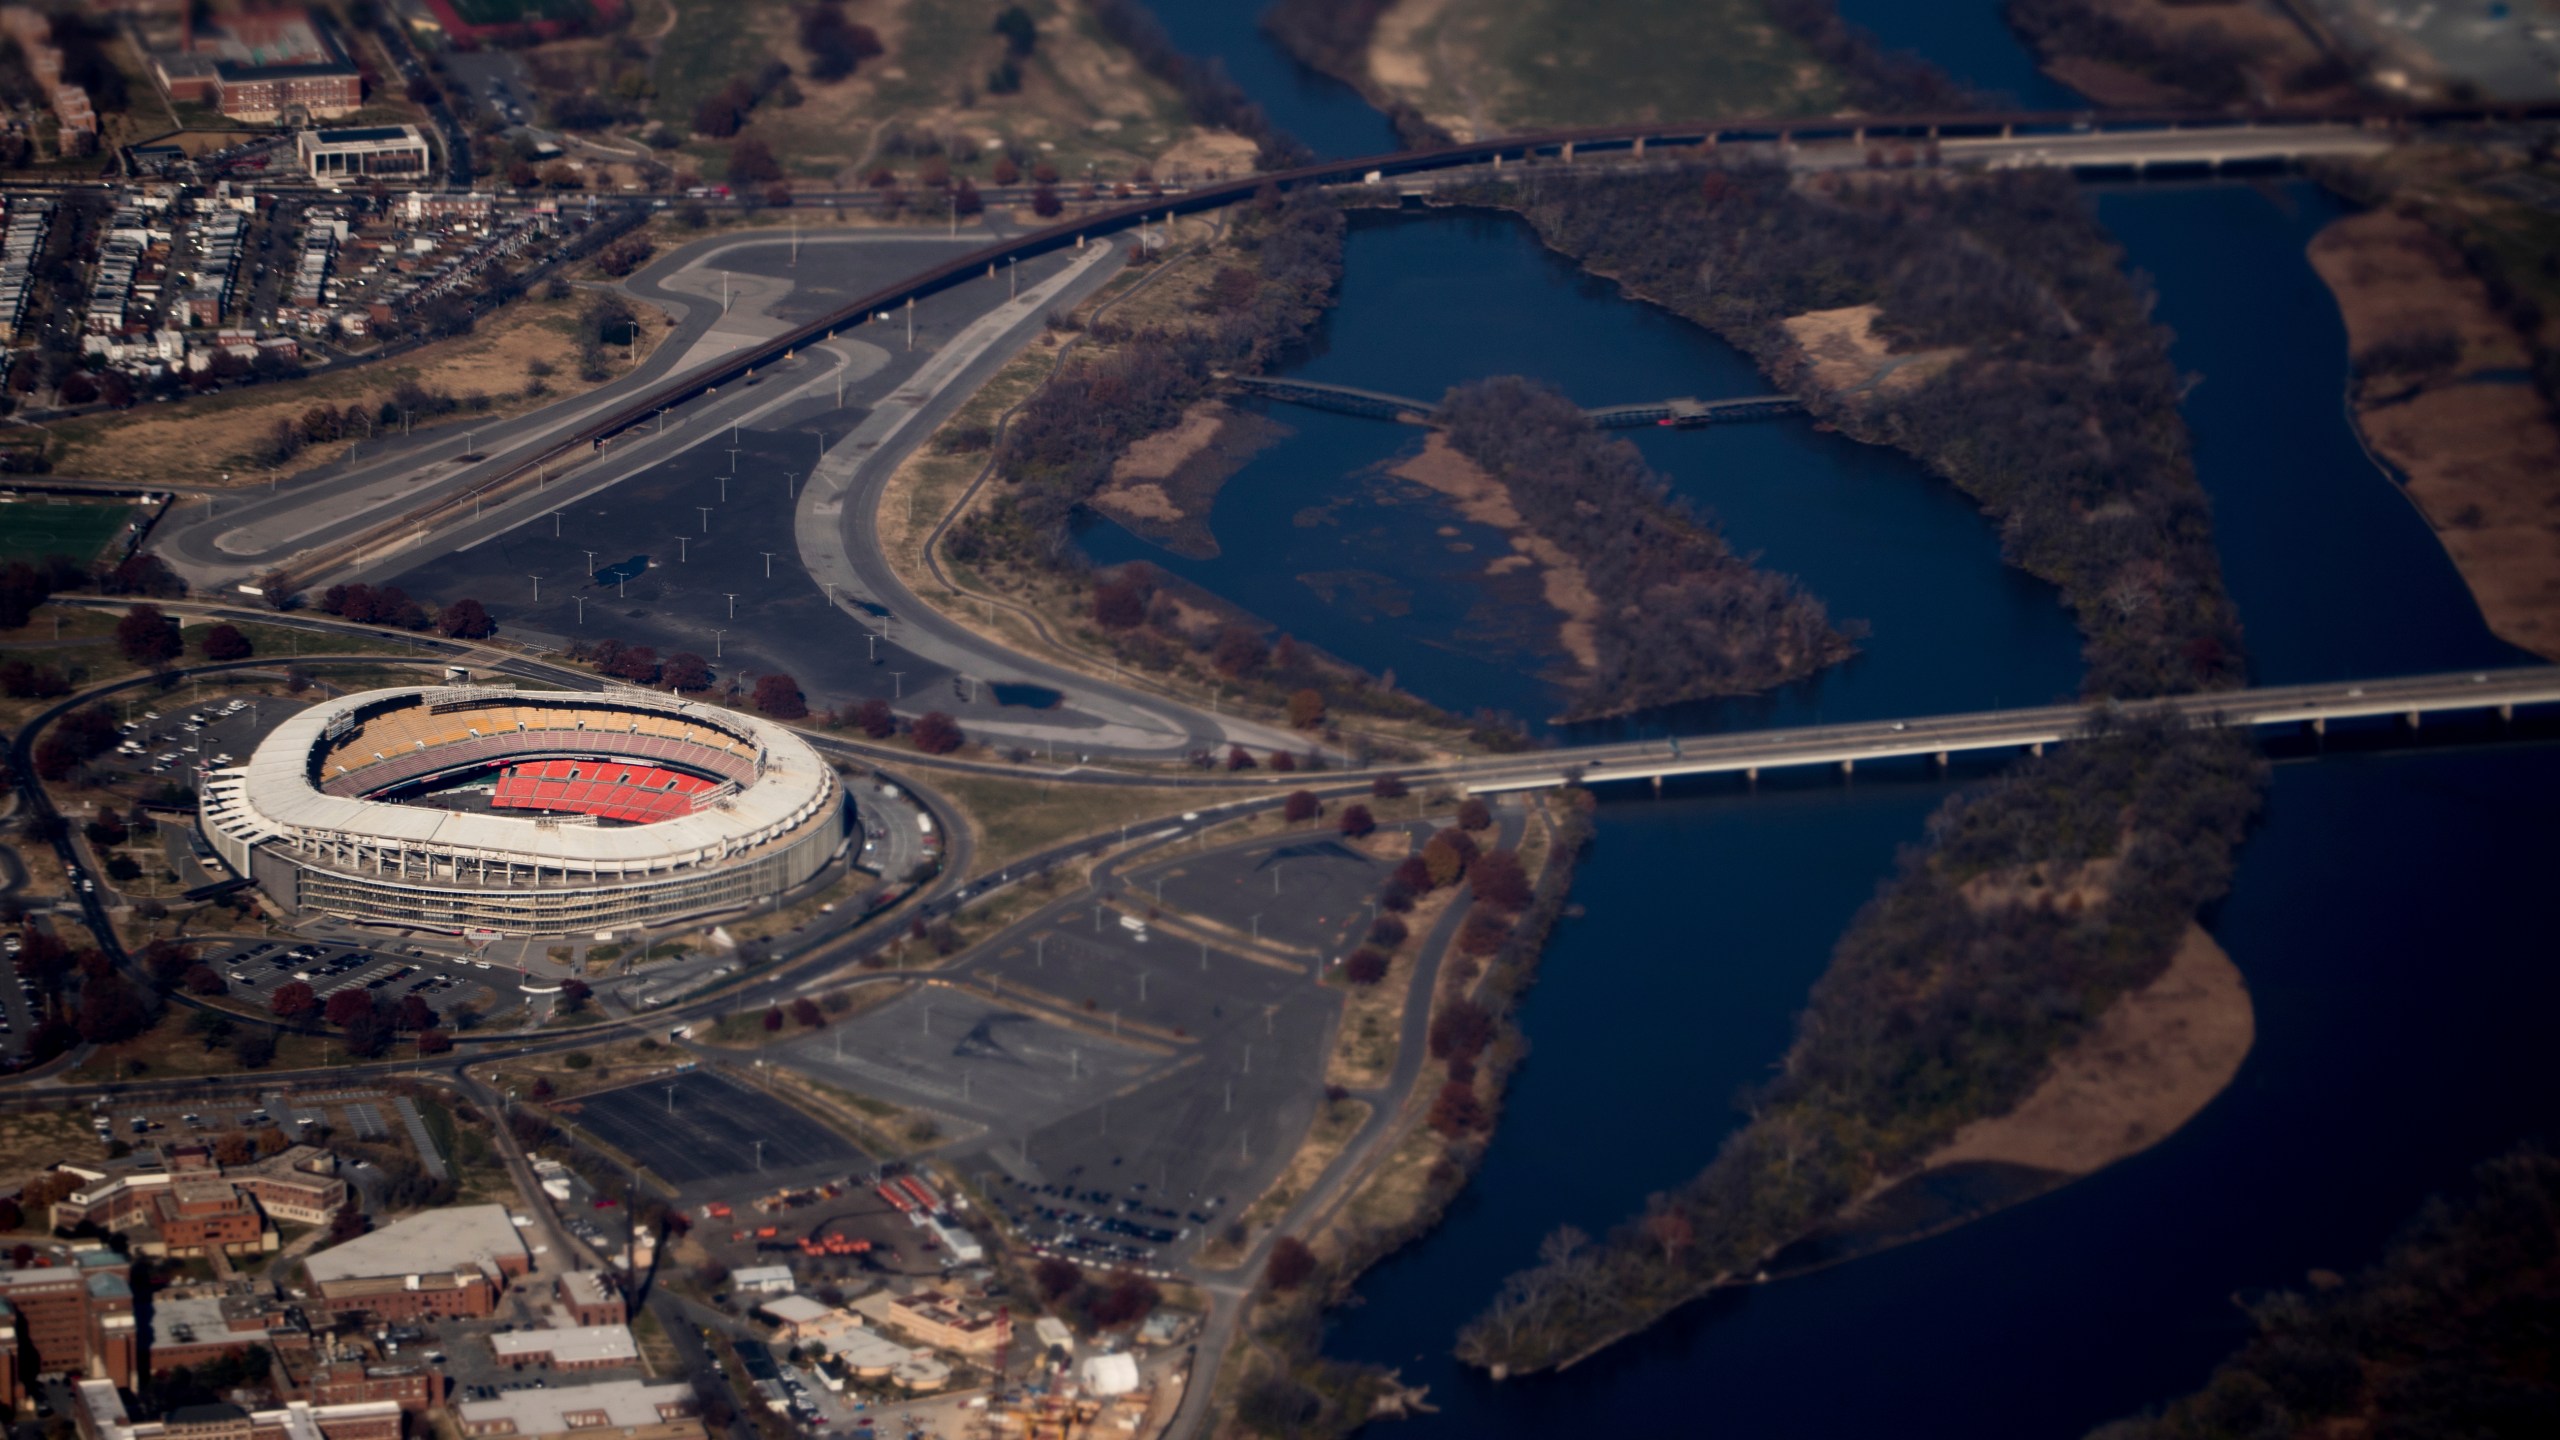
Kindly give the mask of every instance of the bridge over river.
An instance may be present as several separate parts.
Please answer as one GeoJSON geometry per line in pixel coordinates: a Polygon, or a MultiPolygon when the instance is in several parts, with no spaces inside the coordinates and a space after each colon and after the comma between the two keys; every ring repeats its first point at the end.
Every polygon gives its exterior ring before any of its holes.
{"type": "Polygon", "coordinates": [[[2080,737],[2111,719],[2166,713],[2205,726],[2325,730],[2330,721],[2389,716],[2413,728],[2442,712],[2492,712],[2510,719],[2518,707],[2560,704],[2560,665],[2350,682],[2267,687],[2110,704],[2076,704],[1887,721],[1861,722],[1581,747],[1471,764],[1455,776],[1470,792],[1489,793],[1546,788],[1564,784],[1734,773],[1755,777],[1762,769],[1820,765],[1851,771],[1860,762],[1919,756],[1945,765],[1954,755],[1994,750],[2032,750],[2080,737]]]}
{"type": "MultiPolygon", "coordinates": [[[[1223,377],[1233,387],[1267,398],[1320,409],[1426,425],[1435,423],[1437,403],[1358,387],[1281,377],[1231,375],[1223,377]]],[[[1585,409],[1583,414],[1600,428],[1628,428],[1659,425],[1686,427],[1722,422],[1763,419],[1802,412],[1803,402],[1794,396],[1773,394],[1704,401],[1689,397],[1585,409]]]]}

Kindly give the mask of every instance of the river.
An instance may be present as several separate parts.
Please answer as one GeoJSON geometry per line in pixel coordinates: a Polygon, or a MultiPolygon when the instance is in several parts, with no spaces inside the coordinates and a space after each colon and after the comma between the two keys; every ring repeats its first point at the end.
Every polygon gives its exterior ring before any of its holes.
{"type": "MultiPolygon", "coordinates": [[[[2252,987],[2258,1043],[2232,1087],[2179,1134],[2100,1175],[1933,1240],[1698,1305],[1569,1374],[1491,1384],[1447,1358],[1453,1332],[1559,1223],[1600,1231],[1697,1170],[1736,1121],[1730,1097],[1766,1074],[1836,936],[1951,787],[1915,771],[1605,796],[1594,852],[1520,1020],[1532,1044],[1481,1174],[1438,1229],[1367,1277],[1328,1333],[1331,1354],[1397,1366],[1442,1409],[1382,1433],[1484,1437],[1642,1433],[2067,1437],[2194,1388],[2246,1333],[2234,1297],[2369,1263],[2422,1201],[2501,1148],[2560,1123],[2540,1019],[2559,996],[2536,899],[2560,851],[2542,816],[2560,801],[2560,745],[2515,743],[2338,755],[2281,763],[2229,897],[2205,919],[2252,987]]],[[[2343,329],[2301,248],[2336,205],[2307,182],[2093,190],[2090,201],[2157,285],[2180,365],[2199,378],[2184,407],[2257,679],[2277,681],[2520,663],[2485,627],[2437,543],[2345,424],[2343,329]]],[[[2041,699],[2074,683],[2076,641],[2050,590],[2000,567],[1989,527],[1964,501],[1899,457],[1786,423],[1642,436],[1648,458],[1734,538],[1876,631],[1858,661],[1792,693],[1681,723],[1778,723],[2041,699]]],[[[1487,623],[1460,534],[1363,471],[1412,443],[1374,422],[1275,409],[1297,431],[1234,477],[1211,519],[1227,553],[1190,571],[1289,628],[1450,705],[1541,713],[1533,637],[1487,623]],[[1322,593],[1298,577],[1366,566],[1381,580],[1322,593]]],[[[1343,305],[1297,373],[1426,397],[1458,379],[1507,370],[1544,376],[1587,402],[1750,392],[1758,379],[1711,339],[1571,271],[1507,219],[1440,215],[1363,219],[1352,237],[1343,305]]],[[[1997,21],[1896,35],[1875,0],[1848,11],[1983,88],[2015,88],[2024,56],[1987,63],[1997,21]]],[[[1186,565],[1097,526],[1088,547],[1186,565]]]]}

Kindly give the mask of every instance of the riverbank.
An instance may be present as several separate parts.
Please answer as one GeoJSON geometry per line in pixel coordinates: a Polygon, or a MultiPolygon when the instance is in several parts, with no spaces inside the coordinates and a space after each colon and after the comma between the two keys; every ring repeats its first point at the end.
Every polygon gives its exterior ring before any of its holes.
{"type": "Polygon", "coordinates": [[[2039,56],[2047,73],[2101,104],[2131,107],[2244,103],[2270,97],[2280,105],[2310,106],[2355,98],[2349,70],[2333,58],[2293,9],[2275,0],[2005,0],[2002,17],[2039,56]]]}
{"type": "Polygon", "coordinates": [[[1930,822],[1931,848],[1915,852],[1848,927],[1773,1079],[1752,1097],[1751,1115],[1701,1174],[1595,1244],[1577,1232],[1560,1232],[1460,1336],[1459,1357],[1498,1376],[1574,1364],[1708,1292],[1773,1268],[1788,1248],[1818,1237],[1964,1140],[1970,1127],[2015,1116],[2006,1130],[1972,1131],[1972,1142],[2064,1164],[2096,1160],[2199,1107],[2239,1064],[2228,1000],[2217,1005],[2191,938],[2196,912],[2227,886],[2235,848],[2256,809],[2264,767],[2246,740],[2225,734],[2141,727],[2090,737],[1948,802],[1930,822]],[[2114,1136],[2062,1152],[2052,1129],[2104,1116],[2119,1117],[2114,1136]],[[2115,1005],[2162,982],[2184,957],[2192,968],[2107,1028],[2115,1005]]]}
{"type": "Polygon", "coordinates": [[[2535,357],[2453,245],[2419,219],[2389,211],[2371,211],[2332,222],[2309,245],[2309,260],[2337,300],[2357,366],[2348,401],[2358,430],[2370,450],[2394,470],[2402,488],[2437,534],[2496,635],[2547,658],[2560,660],[2560,469],[2560,425],[2528,374],[2535,357]]]}

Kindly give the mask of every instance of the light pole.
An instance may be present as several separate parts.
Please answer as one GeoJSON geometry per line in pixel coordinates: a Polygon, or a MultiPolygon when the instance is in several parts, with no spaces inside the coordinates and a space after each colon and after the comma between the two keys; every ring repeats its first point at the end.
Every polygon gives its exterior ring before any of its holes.
{"type": "Polygon", "coordinates": [[[786,500],[795,499],[796,472],[786,471],[786,500]]]}
{"type": "Polygon", "coordinates": [[[737,597],[734,593],[723,592],[728,603],[728,610],[726,618],[734,620],[734,604],[737,597]]]}
{"type": "Polygon", "coordinates": [[[529,576],[533,583],[534,599],[535,603],[539,603],[539,587],[541,576],[536,573],[529,576]]]}
{"type": "Polygon", "coordinates": [[[895,688],[893,692],[893,699],[903,699],[902,686],[903,672],[891,672],[895,688]]]}
{"type": "Polygon", "coordinates": [[[689,537],[679,536],[680,554],[680,563],[688,563],[689,559],[688,548],[689,537]]]}
{"type": "Polygon", "coordinates": [[[577,606],[577,623],[583,626],[583,596],[576,596],[572,598],[577,606]]]}
{"type": "Polygon", "coordinates": [[[695,507],[702,518],[703,533],[708,534],[708,516],[712,507],[695,507]]]}
{"type": "Polygon", "coordinates": [[[594,575],[593,560],[596,552],[587,550],[582,552],[586,558],[586,573],[591,580],[594,575]]]}
{"type": "Polygon", "coordinates": [[[765,560],[765,578],[771,579],[771,561],[774,557],[775,552],[759,552],[765,560]]]}
{"type": "Polygon", "coordinates": [[[870,646],[869,660],[873,665],[878,665],[877,646],[879,636],[874,633],[866,632],[866,638],[870,646]]]}
{"type": "Polygon", "coordinates": [[[1256,913],[1251,917],[1252,934],[1254,939],[1258,944],[1259,936],[1259,921],[1262,917],[1262,913],[1256,913]]]}
{"type": "Polygon", "coordinates": [[[722,641],[725,631],[715,630],[715,661],[722,659],[722,641]]]}
{"type": "Polygon", "coordinates": [[[726,486],[731,476],[723,476],[718,478],[720,490],[720,500],[724,505],[726,501],[726,486]]]}
{"type": "Polygon", "coordinates": [[[562,512],[555,510],[552,514],[555,521],[555,538],[561,538],[562,534],[561,528],[562,512]]]}

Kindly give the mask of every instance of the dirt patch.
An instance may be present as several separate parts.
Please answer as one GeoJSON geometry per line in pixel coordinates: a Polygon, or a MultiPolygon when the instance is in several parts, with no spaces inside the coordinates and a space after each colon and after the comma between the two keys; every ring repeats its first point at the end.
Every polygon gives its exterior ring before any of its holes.
{"type": "Polygon", "coordinates": [[[1422,485],[1449,498],[1466,518],[1506,532],[1516,557],[1540,567],[1543,597],[1564,619],[1559,628],[1559,644],[1586,672],[1597,669],[1598,659],[1593,630],[1600,604],[1580,563],[1557,545],[1528,529],[1505,485],[1449,445],[1444,436],[1436,432],[1429,436],[1421,453],[1391,468],[1387,473],[1422,485]]]}
{"type": "Polygon", "coordinates": [[[1875,330],[1881,307],[1870,304],[1798,314],[1782,322],[1810,365],[1812,380],[1826,392],[1842,395],[1873,392],[1891,394],[1913,389],[1942,370],[1963,352],[1950,348],[1895,355],[1889,338],[1875,330]]]}
{"type": "Polygon", "coordinates": [[[2310,259],[2339,301],[2354,353],[2417,336],[2453,336],[2460,356],[2450,367],[2415,379],[2369,376],[2356,384],[2354,416],[2369,447],[2398,470],[2406,491],[2438,533],[2495,634],[2547,658],[2560,660],[2560,427],[2537,390],[2506,373],[2528,364],[2523,341],[2491,305],[2486,290],[2447,243],[2416,219],[2378,211],[2333,222],[2310,244],[2310,259]]]}
{"type": "Polygon", "coordinates": [[[1215,400],[1190,406],[1179,423],[1131,444],[1114,465],[1111,485],[1088,502],[1145,539],[1193,559],[1213,558],[1221,552],[1207,520],[1219,490],[1253,455],[1290,431],[1278,422],[1234,410],[1215,400]]]}
{"type": "Polygon", "coordinates": [[[2530,362],[2514,329],[2491,307],[2484,285],[2464,266],[2457,250],[2421,220],[2385,211],[2374,211],[2337,220],[2321,230],[2308,247],[2309,258],[2336,297],[2349,332],[2350,350],[2361,354],[2379,343],[2411,336],[2452,332],[2462,343],[2462,355],[2454,373],[2523,367],[2530,362]]]}
{"type": "Polygon", "coordinates": [[[1143,438],[1128,447],[1114,465],[1111,476],[1114,483],[1142,480],[1162,481],[1173,476],[1182,465],[1207,450],[1218,436],[1222,423],[1231,412],[1215,401],[1192,405],[1177,425],[1143,438]]]}
{"type": "Polygon", "coordinates": [[[2358,421],[2371,445],[2402,471],[2410,496],[2436,530],[2495,634],[2548,659],[2560,660],[2560,431],[2539,394],[2529,384],[2480,384],[2437,386],[2401,403],[2358,409],[2358,421]]]}
{"type": "Polygon", "coordinates": [[[2085,1175],[2145,1149],[2178,1130],[2228,1085],[2254,1042],[2254,1013],[2243,977],[2203,929],[2191,926],[2165,972],[2152,983],[2115,1001],[2091,1031],[2057,1057],[2050,1073],[2022,1103],[2005,1115],[1967,1125],[1925,1163],[1932,1169],[1964,1163],[2010,1164],[2074,1176],[2085,1175]]]}

